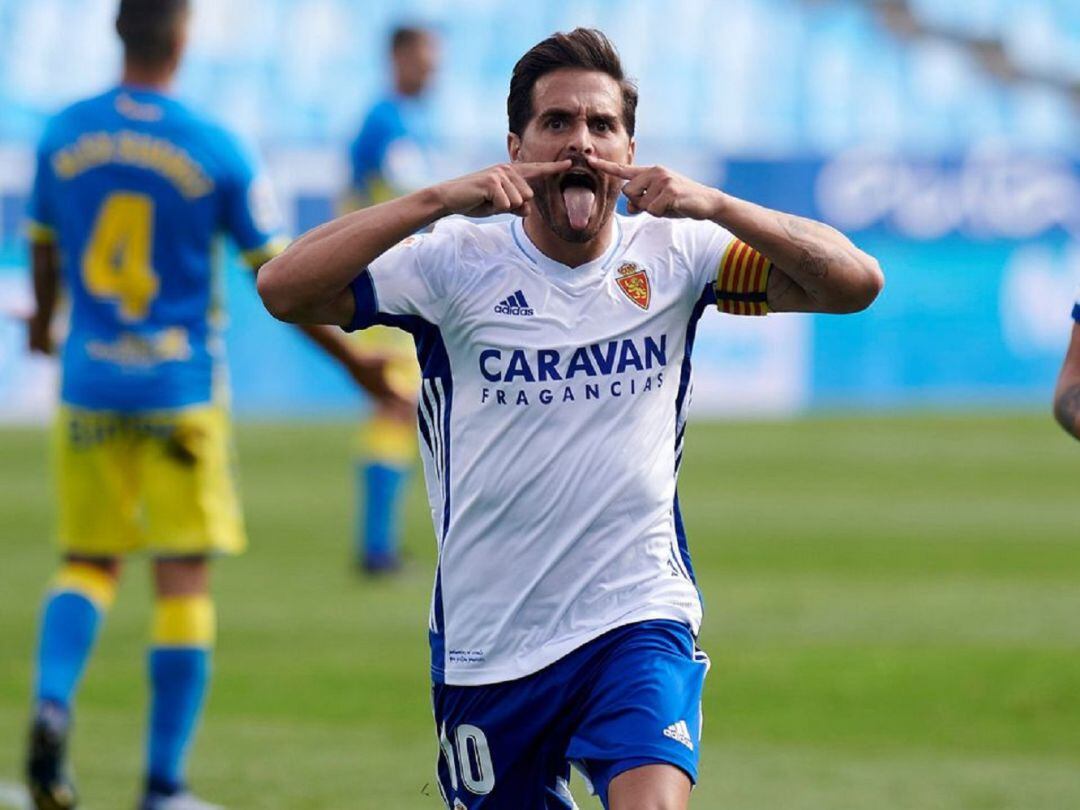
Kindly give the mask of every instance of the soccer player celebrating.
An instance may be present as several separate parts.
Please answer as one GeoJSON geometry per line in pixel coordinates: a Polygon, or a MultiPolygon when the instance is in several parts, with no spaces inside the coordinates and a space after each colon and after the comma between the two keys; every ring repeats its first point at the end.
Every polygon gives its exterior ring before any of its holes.
{"type": "MultiPolygon", "coordinates": [[[[208,680],[216,617],[209,592],[209,556],[241,552],[246,540],[231,474],[230,442],[221,376],[220,339],[211,253],[216,233],[226,231],[255,268],[284,246],[266,186],[231,136],[166,95],[184,48],[188,16],[188,0],[121,0],[117,22],[126,60],[120,86],[70,107],[51,120],[40,144],[29,214],[37,311],[28,324],[31,350],[52,352],[50,327],[61,279],[70,296],[70,329],[63,352],[61,401],[55,446],[59,494],[59,533],[65,559],[46,597],[41,624],[27,772],[32,799],[39,810],[65,810],[78,804],[65,761],[74,695],[103,617],[113,600],[123,555],[143,549],[153,555],[156,598],[149,662],[151,697],[143,810],[198,810],[210,807],[185,790],[184,764],[208,680]]],[[[378,361],[352,357],[340,329],[316,327],[337,335],[343,345],[340,358],[353,375],[388,401],[394,401],[378,361]]]]}
{"type": "Polygon", "coordinates": [[[1054,415],[1059,424],[1075,438],[1080,439],[1080,296],[1079,294],[1072,310],[1073,324],[1070,343],[1058,379],[1054,397],[1054,415]]]}
{"type": "Polygon", "coordinates": [[[700,699],[708,659],[695,645],[702,614],[675,490],[692,383],[690,361],[697,320],[709,305],[742,316],[784,311],[853,312],[870,305],[884,283],[878,264],[831,227],[742,201],[662,167],[633,165],[636,95],[610,42],[598,31],[580,29],[546,39],[526,53],[513,69],[508,100],[510,161],[340,218],[301,237],[265,268],[258,281],[264,303],[280,319],[362,328],[375,324],[395,325],[413,334],[423,375],[418,428],[439,552],[430,617],[434,711],[441,750],[439,780],[448,806],[456,808],[570,808],[569,763],[577,764],[608,809],[685,808],[696,777],[701,728],[700,699]],[[452,214],[482,217],[507,212],[518,215],[502,222],[440,221],[429,235],[410,235],[452,214]],[[629,218],[614,214],[619,193],[628,198],[629,218]]]}

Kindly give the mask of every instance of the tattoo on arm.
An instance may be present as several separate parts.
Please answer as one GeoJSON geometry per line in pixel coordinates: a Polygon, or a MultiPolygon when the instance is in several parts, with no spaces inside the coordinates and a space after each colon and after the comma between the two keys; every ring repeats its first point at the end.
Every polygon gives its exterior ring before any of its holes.
{"type": "Polygon", "coordinates": [[[828,276],[830,263],[842,260],[842,251],[828,241],[836,232],[824,224],[796,216],[781,214],[781,223],[784,231],[793,244],[797,246],[800,252],[800,258],[795,272],[817,279],[824,279],[828,276]]]}
{"type": "Polygon", "coordinates": [[[1080,383],[1069,386],[1056,397],[1054,405],[1054,414],[1056,419],[1065,430],[1080,439],[1077,427],[1077,422],[1080,417],[1080,383]]]}

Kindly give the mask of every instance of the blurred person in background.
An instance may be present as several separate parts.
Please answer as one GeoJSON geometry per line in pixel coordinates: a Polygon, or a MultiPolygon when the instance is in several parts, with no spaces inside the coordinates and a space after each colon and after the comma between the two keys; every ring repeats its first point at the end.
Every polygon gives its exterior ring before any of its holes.
{"type": "Polygon", "coordinates": [[[536,44],[514,67],[507,103],[509,161],[348,215],[302,236],[259,275],[259,291],[271,313],[286,320],[365,328],[374,324],[397,326],[413,334],[423,370],[423,405],[418,411],[424,465],[439,551],[429,622],[440,789],[448,807],[574,808],[567,782],[574,762],[608,809],[686,809],[697,773],[701,739],[701,695],[709,658],[695,646],[702,612],[676,493],[691,385],[690,354],[698,320],[707,307],[747,317],[789,311],[848,313],[868,307],[884,284],[878,263],[832,227],[748,203],[659,166],[634,166],[637,88],[625,78],[619,56],[602,32],[579,28],[536,44]],[[506,213],[518,215],[490,224],[452,215],[484,217],[506,213]],[[630,217],[614,213],[619,194],[627,198],[630,217]]]}
{"type": "MultiPolygon", "coordinates": [[[[432,184],[432,113],[427,95],[439,65],[439,42],[433,30],[404,26],[394,29],[389,40],[392,86],[369,110],[350,149],[351,181],[346,206],[349,211],[381,203],[432,184]]],[[[394,572],[400,567],[401,515],[406,483],[417,456],[415,415],[409,410],[389,408],[377,403],[358,431],[357,444],[354,550],[357,565],[365,572],[375,575],[394,572]]],[[[404,332],[386,327],[370,329],[356,337],[365,348],[391,354],[388,370],[392,384],[403,394],[415,400],[419,395],[420,375],[412,342],[404,332]]]]}
{"type": "MultiPolygon", "coordinates": [[[[208,685],[215,634],[215,608],[210,593],[210,556],[241,553],[247,542],[235,485],[212,248],[218,233],[227,232],[254,270],[286,245],[269,187],[233,136],[168,95],[187,41],[189,0],[121,0],[115,26],[125,50],[120,85],[68,107],[50,120],[40,142],[28,214],[36,310],[28,322],[31,351],[52,353],[52,319],[61,287],[70,299],[70,325],[62,353],[62,385],[54,441],[62,564],[47,592],[41,618],[25,778],[38,810],[63,810],[78,806],[66,759],[76,690],[106,612],[114,599],[124,556],[143,550],[152,557],[155,598],[148,663],[151,694],[141,810],[197,810],[211,807],[186,790],[185,763],[208,685]]],[[[338,330],[319,328],[339,343],[339,359],[378,397],[392,403],[381,360],[356,356],[338,330]]]]}
{"type": "Polygon", "coordinates": [[[1080,293],[1072,309],[1073,324],[1070,343],[1058,379],[1054,397],[1054,415],[1059,424],[1075,438],[1080,439],[1080,293]]]}

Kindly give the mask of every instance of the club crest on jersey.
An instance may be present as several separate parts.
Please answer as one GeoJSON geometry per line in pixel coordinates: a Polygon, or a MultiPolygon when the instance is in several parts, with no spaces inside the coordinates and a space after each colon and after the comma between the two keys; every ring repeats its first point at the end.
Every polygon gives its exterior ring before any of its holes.
{"type": "Polygon", "coordinates": [[[625,262],[618,268],[616,281],[623,293],[635,304],[643,310],[647,310],[650,303],[650,287],[648,278],[644,269],[632,262],[625,262]]]}

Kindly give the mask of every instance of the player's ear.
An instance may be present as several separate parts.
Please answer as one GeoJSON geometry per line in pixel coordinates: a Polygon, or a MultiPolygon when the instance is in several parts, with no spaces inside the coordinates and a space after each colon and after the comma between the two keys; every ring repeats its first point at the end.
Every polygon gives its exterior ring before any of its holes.
{"type": "Polygon", "coordinates": [[[633,137],[628,142],[627,157],[626,164],[633,164],[636,150],[636,141],[633,137]]]}
{"type": "Polygon", "coordinates": [[[509,132],[507,136],[507,146],[509,156],[512,162],[516,162],[519,160],[521,147],[521,140],[519,136],[513,132],[509,132]]]}

